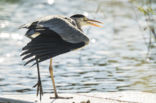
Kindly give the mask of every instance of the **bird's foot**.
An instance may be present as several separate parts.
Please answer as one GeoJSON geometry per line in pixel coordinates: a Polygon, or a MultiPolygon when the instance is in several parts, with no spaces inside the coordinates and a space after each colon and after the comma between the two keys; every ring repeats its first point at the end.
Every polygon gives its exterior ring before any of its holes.
{"type": "Polygon", "coordinates": [[[41,97],[43,94],[42,84],[40,80],[38,80],[38,81],[33,87],[33,88],[37,87],[37,91],[36,95],[38,96],[39,93],[40,95],[40,99],[41,101],[41,97]]]}
{"type": "Polygon", "coordinates": [[[74,97],[65,97],[58,96],[54,97],[50,97],[50,99],[72,99],[74,97]]]}

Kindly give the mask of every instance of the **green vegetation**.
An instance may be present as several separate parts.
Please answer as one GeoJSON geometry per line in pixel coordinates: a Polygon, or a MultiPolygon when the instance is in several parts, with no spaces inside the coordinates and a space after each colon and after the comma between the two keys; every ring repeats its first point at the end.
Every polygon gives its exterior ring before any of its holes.
{"type": "MultiPolygon", "coordinates": [[[[155,28],[156,30],[155,23],[152,22],[156,22],[155,15],[156,17],[156,8],[154,8],[152,7],[152,3],[156,2],[153,0],[154,1],[150,0],[129,0],[130,3],[136,8],[137,8],[138,11],[143,14],[144,18],[145,18],[144,21],[146,23],[146,27],[144,27],[138,23],[139,27],[144,31],[148,31],[149,34],[146,35],[149,35],[149,39],[147,44],[145,40],[145,42],[147,45],[148,49],[147,56],[149,55],[150,51],[150,49],[154,47],[154,45],[153,45],[156,41],[156,33],[155,28]]],[[[138,15],[137,13],[136,16],[138,15]]]]}

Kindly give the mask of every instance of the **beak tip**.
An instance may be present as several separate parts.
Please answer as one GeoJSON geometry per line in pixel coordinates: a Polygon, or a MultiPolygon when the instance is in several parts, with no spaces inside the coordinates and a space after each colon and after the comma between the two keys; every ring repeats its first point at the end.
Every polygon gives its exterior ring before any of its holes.
{"type": "Polygon", "coordinates": [[[94,23],[104,24],[104,23],[96,20],[88,19],[88,23],[93,26],[99,27],[103,27],[100,25],[94,23]]]}

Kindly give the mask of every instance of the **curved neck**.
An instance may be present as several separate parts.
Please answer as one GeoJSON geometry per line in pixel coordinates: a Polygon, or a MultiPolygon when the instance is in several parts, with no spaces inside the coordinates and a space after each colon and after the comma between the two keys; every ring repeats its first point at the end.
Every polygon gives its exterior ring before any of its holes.
{"type": "Polygon", "coordinates": [[[77,27],[81,32],[82,30],[81,25],[79,23],[79,21],[78,23],[75,19],[77,27]]]}
{"type": "Polygon", "coordinates": [[[71,20],[72,18],[75,22],[77,27],[81,32],[82,30],[80,23],[79,23],[77,19],[76,21],[76,19],[71,17],[71,20]]]}

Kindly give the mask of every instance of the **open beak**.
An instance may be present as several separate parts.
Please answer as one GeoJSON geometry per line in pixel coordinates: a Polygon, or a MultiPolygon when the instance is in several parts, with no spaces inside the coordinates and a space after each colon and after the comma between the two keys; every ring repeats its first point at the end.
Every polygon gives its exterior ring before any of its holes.
{"type": "Polygon", "coordinates": [[[87,23],[90,25],[98,27],[103,27],[100,25],[94,23],[104,24],[101,22],[96,20],[88,19],[87,18],[87,23]]]}

